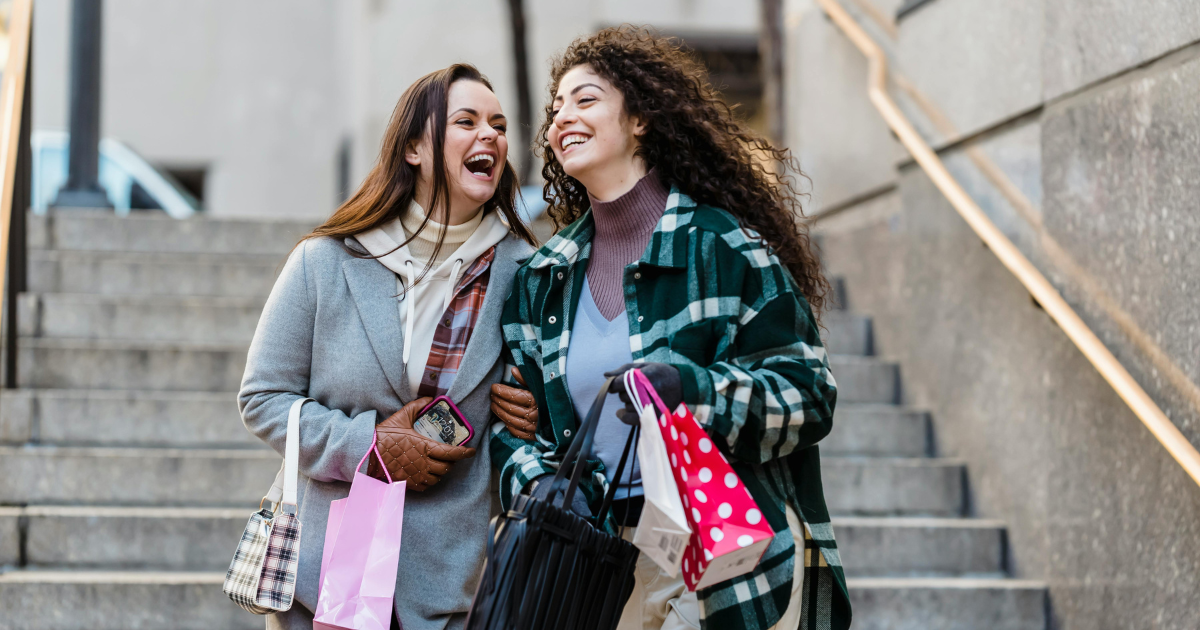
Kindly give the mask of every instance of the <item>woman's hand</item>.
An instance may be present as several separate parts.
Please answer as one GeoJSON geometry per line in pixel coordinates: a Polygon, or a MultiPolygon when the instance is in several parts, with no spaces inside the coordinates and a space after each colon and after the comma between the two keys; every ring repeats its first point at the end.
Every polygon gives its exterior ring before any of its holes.
{"type": "Polygon", "coordinates": [[[532,441],[537,428],[538,410],[533,394],[528,390],[519,370],[514,366],[510,372],[521,386],[520,388],[497,383],[491,386],[491,411],[502,420],[511,434],[519,439],[532,441]]]}
{"type": "MultiPolygon", "coordinates": [[[[617,416],[625,423],[632,426],[638,422],[641,410],[636,410],[626,390],[623,377],[629,369],[637,368],[645,376],[667,408],[673,411],[682,403],[682,384],[678,369],[667,363],[628,363],[612,371],[604,373],[606,377],[615,376],[609,388],[609,393],[618,393],[626,408],[617,411],[617,416]]],[[[652,401],[642,401],[647,404],[652,401]]]]}
{"type": "MultiPolygon", "coordinates": [[[[474,456],[476,452],[474,448],[450,445],[424,436],[416,432],[413,426],[415,420],[432,399],[427,397],[409,402],[400,410],[376,426],[376,446],[393,481],[408,480],[408,488],[418,491],[423,491],[437,483],[441,477],[449,472],[454,462],[474,456]]],[[[369,458],[368,475],[381,480],[386,480],[377,458],[369,458]]]]}

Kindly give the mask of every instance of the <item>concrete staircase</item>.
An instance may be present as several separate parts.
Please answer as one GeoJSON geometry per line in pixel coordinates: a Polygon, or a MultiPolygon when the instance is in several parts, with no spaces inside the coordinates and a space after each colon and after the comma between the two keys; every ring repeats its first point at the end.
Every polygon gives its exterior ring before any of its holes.
{"type": "MultiPolygon", "coordinates": [[[[49,218],[30,217],[30,292],[20,300],[20,388],[0,396],[0,629],[262,628],[262,620],[239,610],[221,593],[220,584],[244,524],[278,469],[279,457],[248,434],[238,419],[235,397],[258,312],[287,253],[309,224],[216,220],[175,221],[155,216],[118,219],[102,213],[64,212],[49,218]]],[[[899,406],[899,366],[872,356],[870,319],[838,310],[826,318],[840,397],[834,432],[823,444],[825,488],[855,602],[855,629],[1045,629],[1043,585],[1004,578],[1004,524],[965,518],[964,462],[931,456],[928,415],[899,406]]]]}
{"type": "Polygon", "coordinates": [[[901,405],[899,366],[873,356],[871,318],[846,311],[832,311],[825,316],[827,346],[835,357],[832,368],[839,385],[839,402],[832,433],[822,443],[824,487],[851,593],[855,630],[1046,630],[1046,588],[1043,583],[1009,578],[1005,570],[1005,528],[1003,522],[967,517],[966,462],[934,455],[930,415],[901,405]]]}
{"type": "Polygon", "coordinates": [[[157,216],[121,218],[83,210],[29,219],[30,291],[19,299],[19,390],[3,392],[0,405],[0,628],[98,629],[103,628],[262,628],[262,619],[241,611],[221,593],[221,582],[245,522],[278,470],[279,457],[246,432],[238,419],[235,396],[258,315],[288,251],[312,224],[274,221],[176,221],[157,216]]]}

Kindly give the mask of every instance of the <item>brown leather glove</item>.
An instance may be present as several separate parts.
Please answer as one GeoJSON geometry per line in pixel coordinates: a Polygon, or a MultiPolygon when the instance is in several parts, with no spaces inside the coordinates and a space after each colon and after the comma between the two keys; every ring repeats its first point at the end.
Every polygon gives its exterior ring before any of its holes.
{"type": "MultiPolygon", "coordinates": [[[[413,424],[421,412],[433,399],[426,397],[408,403],[400,410],[376,426],[376,445],[393,481],[407,480],[409,489],[423,491],[440,481],[441,477],[449,472],[454,462],[474,456],[477,450],[463,446],[453,446],[426,437],[414,431],[413,424]]],[[[371,457],[367,474],[381,480],[387,480],[377,458],[371,457]]]]}
{"type": "Polygon", "coordinates": [[[510,371],[522,388],[514,387],[498,383],[491,386],[491,411],[502,420],[512,435],[523,440],[533,440],[536,431],[538,419],[538,410],[534,396],[527,388],[519,370],[515,367],[510,371]]]}

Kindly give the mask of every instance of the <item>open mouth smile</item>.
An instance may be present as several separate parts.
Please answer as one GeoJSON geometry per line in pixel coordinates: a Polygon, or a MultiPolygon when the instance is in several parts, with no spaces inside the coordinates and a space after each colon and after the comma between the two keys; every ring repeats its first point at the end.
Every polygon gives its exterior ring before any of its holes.
{"type": "Polygon", "coordinates": [[[560,137],[560,147],[565,154],[577,146],[587,143],[591,140],[591,136],[576,132],[571,132],[560,137]]]}
{"type": "Polygon", "coordinates": [[[492,154],[484,152],[469,156],[464,162],[465,168],[474,176],[481,179],[491,179],[496,161],[492,154]]]}

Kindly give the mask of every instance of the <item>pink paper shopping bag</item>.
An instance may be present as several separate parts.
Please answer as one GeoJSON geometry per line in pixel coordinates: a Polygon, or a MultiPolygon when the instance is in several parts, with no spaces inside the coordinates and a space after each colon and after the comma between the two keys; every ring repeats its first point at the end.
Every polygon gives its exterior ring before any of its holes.
{"type": "MultiPolygon", "coordinates": [[[[389,630],[391,620],[401,538],[406,482],[382,482],[357,471],[348,497],[331,503],[322,558],[319,593],[313,630],[389,630]]],[[[359,462],[359,469],[372,453],[379,454],[374,445],[359,462]]]]}
{"type": "Polygon", "coordinates": [[[634,370],[639,393],[643,400],[653,400],[660,412],[658,426],[662,433],[684,507],[692,521],[692,534],[683,555],[681,568],[686,586],[691,591],[708,587],[752,571],[769,545],[774,533],[745,486],[688,408],[682,404],[674,411],[668,410],[647,378],[638,370],[634,370]]]}

